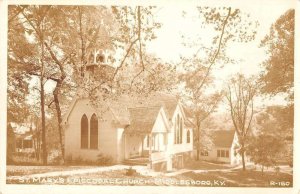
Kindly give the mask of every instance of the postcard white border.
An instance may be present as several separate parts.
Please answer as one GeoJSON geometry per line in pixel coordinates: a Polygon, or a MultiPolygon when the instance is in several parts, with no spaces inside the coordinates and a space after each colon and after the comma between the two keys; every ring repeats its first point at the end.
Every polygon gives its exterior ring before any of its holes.
{"type": "Polygon", "coordinates": [[[220,193],[225,194],[229,193],[270,194],[300,194],[300,133],[299,129],[300,125],[299,101],[300,97],[300,70],[299,65],[300,41],[299,37],[300,33],[300,13],[299,15],[300,0],[253,0],[249,1],[239,0],[211,0],[207,1],[201,0],[192,0],[188,1],[180,0],[167,1],[151,0],[143,1],[131,0],[130,2],[118,0],[58,0],[0,0],[0,22],[1,26],[0,35],[0,107],[0,124],[1,128],[0,133],[0,157],[1,161],[0,172],[0,192],[5,193],[21,193],[25,194],[30,193],[63,193],[67,194],[84,193],[142,193],[146,194],[151,193],[163,193],[167,194],[172,193],[220,193]],[[36,4],[81,5],[93,5],[97,4],[108,5],[154,5],[165,6],[181,6],[189,5],[226,6],[230,5],[234,7],[242,5],[249,4],[248,6],[258,6],[261,4],[266,4],[270,6],[275,6],[288,3],[292,4],[296,10],[295,53],[295,115],[294,148],[294,179],[293,188],[245,188],[239,187],[235,188],[197,187],[177,187],[173,186],[169,187],[153,186],[91,186],[69,185],[18,185],[6,184],[6,106],[7,98],[6,94],[7,78],[7,5],[12,4],[36,4]]]}

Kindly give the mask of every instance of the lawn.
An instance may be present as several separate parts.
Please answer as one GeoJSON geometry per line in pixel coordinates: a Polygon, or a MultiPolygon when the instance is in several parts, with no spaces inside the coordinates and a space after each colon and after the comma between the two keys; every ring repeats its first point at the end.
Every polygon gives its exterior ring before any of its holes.
{"type": "Polygon", "coordinates": [[[22,176],[27,175],[44,173],[58,171],[63,171],[80,169],[94,168],[90,166],[23,166],[7,165],[6,175],[9,176],[22,176]]]}
{"type": "Polygon", "coordinates": [[[193,160],[191,160],[187,162],[184,167],[185,169],[196,170],[194,169],[201,170],[208,170],[225,169],[233,168],[236,167],[229,164],[217,163],[216,163],[199,160],[200,161],[193,160]]]}
{"type": "Polygon", "coordinates": [[[234,187],[283,187],[287,186],[292,187],[293,181],[293,176],[289,174],[281,172],[278,173],[269,171],[262,174],[261,171],[252,169],[244,171],[240,169],[236,170],[227,171],[198,173],[190,172],[185,173],[180,176],[190,178],[194,180],[209,180],[213,182],[215,180],[225,181],[225,185],[221,185],[219,186],[234,187]]]}

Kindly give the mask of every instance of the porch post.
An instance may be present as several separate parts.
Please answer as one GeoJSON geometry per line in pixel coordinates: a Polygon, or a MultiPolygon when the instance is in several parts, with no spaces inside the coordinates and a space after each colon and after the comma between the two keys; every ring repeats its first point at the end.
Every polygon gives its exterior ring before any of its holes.
{"type": "Polygon", "coordinates": [[[159,133],[157,137],[159,138],[157,138],[158,140],[158,152],[160,152],[160,138],[161,134],[159,133]]]}
{"type": "Polygon", "coordinates": [[[141,156],[143,156],[144,150],[144,139],[142,134],[141,138],[142,144],[142,151],[141,156]]]}
{"type": "Polygon", "coordinates": [[[152,161],[151,157],[152,153],[152,133],[150,133],[148,137],[149,139],[149,157],[150,169],[152,169],[152,161]]]}
{"type": "Polygon", "coordinates": [[[124,134],[124,159],[127,159],[126,150],[126,133],[122,133],[124,134]]]}

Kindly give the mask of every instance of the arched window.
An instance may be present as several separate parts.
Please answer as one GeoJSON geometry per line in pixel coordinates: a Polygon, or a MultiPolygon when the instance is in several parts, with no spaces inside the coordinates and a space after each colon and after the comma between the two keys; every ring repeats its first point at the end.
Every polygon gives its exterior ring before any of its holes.
{"type": "Polygon", "coordinates": [[[102,54],[98,54],[96,58],[96,62],[99,63],[103,63],[104,61],[104,56],[102,54]]]}
{"type": "Polygon", "coordinates": [[[89,63],[94,64],[94,57],[95,59],[94,53],[91,53],[89,57],[89,63]]]}
{"type": "Polygon", "coordinates": [[[94,114],[93,114],[90,121],[90,148],[93,149],[98,149],[98,119],[96,115],[94,114]]]}
{"type": "Polygon", "coordinates": [[[187,143],[190,143],[190,130],[187,130],[187,143]]]}
{"type": "Polygon", "coordinates": [[[88,119],[86,115],[84,114],[81,119],[81,148],[88,148],[88,119]]]}
{"type": "Polygon", "coordinates": [[[180,142],[180,130],[179,132],[180,128],[180,118],[178,114],[177,117],[177,121],[176,134],[177,138],[176,139],[176,143],[179,144],[180,142]]]}
{"type": "Polygon", "coordinates": [[[180,117],[180,121],[179,132],[179,143],[182,143],[183,127],[183,123],[181,118],[180,117]]]}

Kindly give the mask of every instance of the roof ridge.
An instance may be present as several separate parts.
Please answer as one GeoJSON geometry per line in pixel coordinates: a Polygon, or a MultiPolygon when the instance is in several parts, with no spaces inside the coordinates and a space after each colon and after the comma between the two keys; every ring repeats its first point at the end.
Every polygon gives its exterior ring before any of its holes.
{"type": "Polygon", "coordinates": [[[157,108],[155,107],[160,108],[163,106],[142,106],[140,107],[129,107],[126,109],[136,109],[149,108],[157,108]]]}

